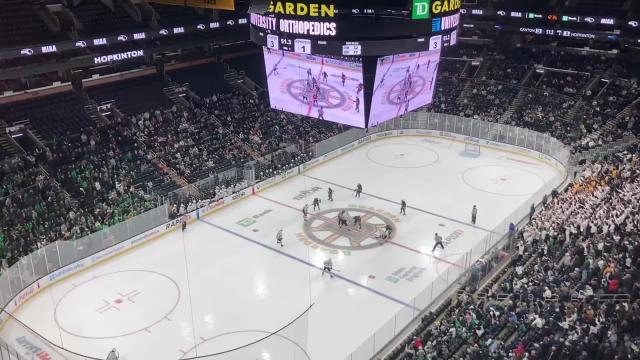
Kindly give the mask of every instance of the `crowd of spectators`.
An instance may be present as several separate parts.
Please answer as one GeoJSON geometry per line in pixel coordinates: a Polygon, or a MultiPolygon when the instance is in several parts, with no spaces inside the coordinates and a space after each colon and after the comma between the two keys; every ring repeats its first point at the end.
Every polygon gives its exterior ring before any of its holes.
{"type": "Polygon", "coordinates": [[[621,138],[626,134],[633,132],[637,124],[635,111],[625,117],[618,115],[639,97],[637,81],[624,65],[605,57],[577,55],[560,51],[552,51],[518,48],[508,51],[497,51],[491,47],[483,48],[462,46],[460,50],[447,53],[441,62],[441,68],[431,109],[435,111],[492,121],[503,121],[509,124],[548,133],[571,146],[574,151],[584,151],[621,138]],[[474,79],[462,70],[468,68],[468,55],[482,60],[481,70],[474,79]],[[464,92],[465,86],[471,82],[472,90],[464,92]],[[592,81],[596,76],[604,80],[592,81]],[[604,126],[610,121],[612,126],[604,126]]]}
{"type": "Polygon", "coordinates": [[[280,149],[282,145],[301,142],[314,143],[334,135],[341,131],[342,127],[332,123],[318,121],[271,110],[268,105],[249,94],[243,94],[237,91],[215,94],[198,101],[192,100],[188,106],[176,106],[136,115],[124,123],[132,133],[138,134],[147,149],[191,183],[207,177],[212,173],[221,172],[229,168],[241,166],[255,157],[261,157],[280,149]]]}
{"type": "Polygon", "coordinates": [[[50,179],[46,175],[38,165],[35,157],[26,154],[20,157],[11,159],[0,166],[0,211],[1,215],[0,228],[0,259],[7,259],[9,263],[15,262],[21,255],[26,254],[43,244],[60,239],[60,227],[64,222],[65,214],[69,213],[72,208],[70,200],[59,189],[56,183],[50,179]]]}
{"type": "MultiPolygon", "coordinates": [[[[311,157],[307,151],[310,145],[345,130],[342,126],[274,111],[256,97],[235,90],[199,99],[195,98],[184,104],[114,118],[109,125],[77,129],[76,133],[52,136],[47,142],[47,152],[38,150],[3,163],[0,181],[0,207],[3,215],[0,232],[0,256],[11,264],[21,256],[56,240],[77,239],[118,223],[158,206],[169,191],[178,188],[163,168],[168,168],[191,184],[232,169],[241,169],[247,162],[254,161],[256,181],[262,180],[307,161],[311,157]],[[277,150],[293,145],[287,152],[277,150]],[[275,151],[277,155],[265,157],[275,151]]],[[[185,196],[173,196],[170,215],[175,216],[248,187],[241,170],[234,176],[207,182],[185,196]]]]}
{"type": "Polygon", "coordinates": [[[583,89],[588,82],[590,78],[589,74],[583,73],[570,73],[546,71],[540,81],[538,85],[539,88],[544,90],[567,95],[576,95],[583,89]]]}
{"type": "Polygon", "coordinates": [[[519,232],[513,258],[504,277],[489,288],[486,298],[477,297],[475,293],[465,293],[421,335],[410,340],[402,357],[410,359],[610,359],[636,359],[640,357],[640,213],[640,153],[637,146],[606,160],[589,164],[582,173],[565,191],[552,193],[551,198],[523,229],[519,232]]]}
{"type": "Polygon", "coordinates": [[[472,118],[480,119],[493,122],[499,122],[502,116],[509,107],[514,99],[518,94],[520,89],[518,87],[493,81],[475,81],[472,90],[465,95],[457,104],[457,109],[449,111],[452,112],[460,112],[455,115],[472,118]]]}
{"type": "Polygon", "coordinates": [[[548,132],[553,136],[566,143],[571,143],[577,139],[577,125],[573,122],[568,120],[567,116],[575,104],[576,100],[553,92],[538,90],[533,90],[527,92],[517,110],[512,114],[509,120],[512,125],[523,127],[538,131],[543,133],[548,132]]]}

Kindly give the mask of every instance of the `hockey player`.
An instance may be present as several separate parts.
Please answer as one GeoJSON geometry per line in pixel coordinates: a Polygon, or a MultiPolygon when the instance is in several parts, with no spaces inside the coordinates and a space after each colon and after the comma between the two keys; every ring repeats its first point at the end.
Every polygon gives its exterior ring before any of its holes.
{"type": "Polygon", "coordinates": [[[323,114],[324,116],[324,110],[322,106],[321,105],[318,109],[318,119],[321,120],[325,120],[323,114]]]}
{"type": "Polygon", "coordinates": [[[316,198],[313,199],[313,208],[314,212],[316,210],[320,210],[320,199],[316,197],[316,198]]]}
{"type": "Polygon", "coordinates": [[[432,253],[434,252],[437,246],[440,246],[444,251],[444,246],[442,242],[442,237],[436,233],[435,234],[434,239],[435,243],[433,249],[432,248],[432,253]]]}
{"type": "Polygon", "coordinates": [[[338,215],[338,224],[340,228],[343,226],[348,226],[346,210],[342,210],[338,215]]]}
{"type": "Polygon", "coordinates": [[[380,237],[384,240],[389,239],[393,230],[392,226],[388,224],[387,225],[386,224],[381,232],[381,233],[380,237]]]}
{"type": "Polygon", "coordinates": [[[535,213],[535,205],[533,204],[532,203],[530,208],[529,215],[529,221],[531,221],[535,213]]]}
{"type": "Polygon", "coordinates": [[[307,220],[308,210],[308,203],[307,205],[306,203],[302,209],[303,216],[303,220],[305,221],[307,220]]]}
{"type": "Polygon", "coordinates": [[[283,241],[282,243],[283,237],[283,231],[284,230],[280,229],[277,234],[276,237],[277,244],[279,244],[282,248],[283,246],[283,241]]]}
{"type": "Polygon", "coordinates": [[[328,196],[328,201],[333,201],[333,189],[329,187],[328,188],[327,192],[328,196]]]}
{"type": "Polygon", "coordinates": [[[279,75],[278,70],[277,64],[274,64],[272,71],[273,74],[275,75],[279,75]]]}
{"type": "Polygon", "coordinates": [[[322,276],[324,276],[325,272],[328,272],[331,278],[333,278],[333,273],[332,275],[333,267],[333,266],[331,258],[328,259],[323,262],[323,267],[322,276]]]}
{"type": "Polygon", "coordinates": [[[322,77],[324,82],[327,83],[328,81],[328,75],[326,71],[323,71],[322,77]]]}
{"type": "Polygon", "coordinates": [[[341,75],[342,86],[344,87],[347,77],[346,76],[343,72],[341,75]]]}
{"type": "Polygon", "coordinates": [[[359,198],[362,192],[362,186],[359,182],[355,190],[355,197],[359,198]]]}
{"type": "Polygon", "coordinates": [[[113,348],[109,353],[106,359],[109,360],[118,360],[119,358],[119,354],[115,348],[113,348]]]}
{"type": "Polygon", "coordinates": [[[471,220],[472,224],[476,224],[477,210],[477,209],[476,205],[473,205],[472,209],[471,220]]]}
{"type": "Polygon", "coordinates": [[[356,111],[359,112],[360,110],[360,99],[357,97],[356,96],[355,103],[356,111]]]}
{"type": "Polygon", "coordinates": [[[361,216],[357,215],[353,217],[353,227],[358,226],[359,229],[362,229],[362,223],[361,216]]]}
{"type": "Polygon", "coordinates": [[[181,221],[181,227],[183,233],[186,230],[187,226],[187,218],[186,216],[182,216],[181,221]]]}
{"type": "Polygon", "coordinates": [[[363,88],[363,84],[361,83],[359,83],[357,87],[357,94],[355,95],[359,96],[360,92],[362,92],[363,88]]]}
{"type": "Polygon", "coordinates": [[[402,199],[400,204],[401,206],[400,213],[404,215],[406,215],[406,202],[403,200],[402,199]]]}
{"type": "Polygon", "coordinates": [[[312,78],[312,72],[311,68],[308,68],[307,71],[307,78],[310,79],[312,78]]]}

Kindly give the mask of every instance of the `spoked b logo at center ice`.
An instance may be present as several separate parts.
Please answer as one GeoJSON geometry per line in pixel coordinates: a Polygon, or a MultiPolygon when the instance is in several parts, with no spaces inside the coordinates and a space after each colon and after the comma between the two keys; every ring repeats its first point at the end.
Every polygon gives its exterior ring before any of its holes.
{"type": "Polygon", "coordinates": [[[357,208],[339,208],[324,210],[311,214],[305,223],[303,229],[305,237],[315,243],[330,249],[343,250],[363,250],[375,248],[384,245],[386,241],[393,237],[393,232],[387,239],[382,234],[386,226],[395,227],[395,215],[373,208],[361,207],[357,208]],[[341,223],[340,219],[347,220],[341,223]],[[357,217],[360,221],[356,222],[357,217]]]}
{"type": "Polygon", "coordinates": [[[309,104],[314,107],[319,107],[321,106],[327,109],[339,108],[345,105],[346,99],[345,95],[335,87],[329,84],[323,83],[317,84],[318,88],[316,98],[314,98],[314,92],[310,90],[312,88],[307,84],[308,80],[296,80],[290,82],[287,88],[287,92],[296,100],[305,104],[309,104]]]}

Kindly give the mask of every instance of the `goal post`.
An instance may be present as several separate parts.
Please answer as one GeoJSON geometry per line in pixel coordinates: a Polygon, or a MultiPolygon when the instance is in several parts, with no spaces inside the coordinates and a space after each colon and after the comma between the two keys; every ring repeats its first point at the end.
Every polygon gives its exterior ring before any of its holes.
{"type": "Polygon", "coordinates": [[[465,141],[465,145],[464,152],[467,154],[475,156],[479,156],[481,153],[479,144],[472,142],[465,141]]]}

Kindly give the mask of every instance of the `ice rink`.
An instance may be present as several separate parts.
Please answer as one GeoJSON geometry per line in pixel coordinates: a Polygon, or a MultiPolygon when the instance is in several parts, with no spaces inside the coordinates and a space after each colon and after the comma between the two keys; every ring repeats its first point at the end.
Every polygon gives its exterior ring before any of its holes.
{"type": "MultiPolygon", "coordinates": [[[[437,279],[455,272],[463,254],[546,183],[561,183],[564,174],[532,158],[483,147],[479,158],[464,155],[464,144],[439,138],[409,136],[377,140],[220,210],[191,224],[184,233],[177,230],[57,283],[25,303],[14,316],[52,342],[74,352],[102,359],[115,346],[124,360],[175,360],[221,352],[256,341],[296,320],[295,335],[271,337],[268,341],[212,359],[281,360],[342,360],[404,307],[419,311],[423,306],[410,301],[437,279]],[[341,208],[363,217],[363,228],[337,228],[336,217],[341,208]],[[299,210],[316,196],[322,199],[320,210],[312,211],[305,223],[299,210]],[[387,243],[376,237],[376,229],[389,223],[396,229],[387,243]],[[322,262],[331,256],[337,271],[334,278],[321,274],[322,262]],[[436,231],[449,241],[444,249],[431,252],[436,231]],[[471,206],[478,205],[478,225],[470,225],[471,206]],[[275,235],[280,228],[284,231],[284,247],[276,246],[275,235]],[[407,216],[398,214],[401,198],[408,202],[407,216]],[[353,188],[361,182],[364,192],[360,198],[354,198],[353,188]],[[333,202],[327,200],[327,187],[334,189],[333,202]],[[292,346],[301,350],[292,355],[292,346]]],[[[24,334],[16,322],[8,322],[1,331],[4,338],[19,340],[24,334]]],[[[49,351],[54,358],[66,358],[54,350],[49,351]]]]}

